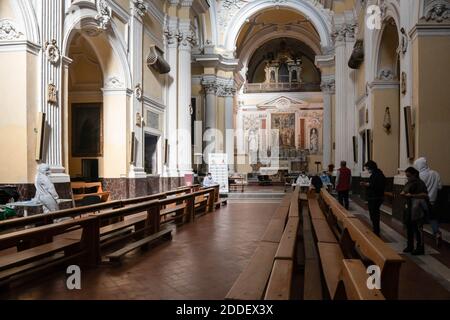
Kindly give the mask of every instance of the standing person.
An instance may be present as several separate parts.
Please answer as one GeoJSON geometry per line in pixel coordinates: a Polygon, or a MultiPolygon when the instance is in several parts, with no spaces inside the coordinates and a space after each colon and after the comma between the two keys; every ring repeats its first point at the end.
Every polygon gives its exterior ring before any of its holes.
{"type": "Polygon", "coordinates": [[[400,195],[406,198],[404,217],[403,221],[407,231],[407,247],[402,251],[406,253],[411,252],[414,255],[420,255],[424,254],[424,241],[422,231],[423,223],[428,210],[428,193],[426,185],[419,177],[419,172],[413,167],[409,167],[404,171],[408,180],[400,195]],[[414,238],[416,238],[417,245],[416,249],[414,249],[414,238]]]}
{"type": "Polygon", "coordinates": [[[349,207],[349,192],[351,188],[351,184],[352,178],[351,170],[346,167],[346,161],[341,161],[340,166],[340,167],[337,171],[335,187],[337,192],[338,192],[338,200],[340,204],[344,206],[348,211],[349,207]]]}
{"type": "Polygon", "coordinates": [[[371,221],[373,226],[373,230],[376,235],[380,237],[380,208],[383,202],[386,179],[382,171],[380,170],[375,162],[370,159],[364,166],[369,172],[371,174],[368,182],[361,182],[361,185],[367,187],[368,207],[371,221]]]}
{"type": "Polygon", "coordinates": [[[329,175],[328,176],[327,171],[324,170],[321,175],[320,178],[322,182],[322,184],[326,187],[329,192],[330,190],[332,185],[331,182],[329,175]]]}
{"type": "Polygon", "coordinates": [[[421,157],[414,162],[414,167],[419,171],[419,175],[420,179],[424,182],[427,188],[428,192],[428,197],[430,205],[429,219],[436,242],[436,244],[439,248],[442,240],[442,235],[439,229],[439,209],[438,196],[439,192],[442,188],[441,180],[440,176],[437,171],[431,170],[428,166],[426,157],[421,157]]]}

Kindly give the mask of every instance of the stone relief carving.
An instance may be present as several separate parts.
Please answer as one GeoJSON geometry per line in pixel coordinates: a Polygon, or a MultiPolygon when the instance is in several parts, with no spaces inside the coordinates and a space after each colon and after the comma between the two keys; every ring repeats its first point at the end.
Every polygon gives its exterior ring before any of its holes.
{"type": "Polygon", "coordinates": [[[12,40],[19,39],[22,35],[23,37],[23,33],[18,30],[18,29],[12,21],[6,19],[2,19],[1,21],[0,19],[0,40],[12,40]]]}
{"type": "Polygon", "coordinates": [[[137,100],[141,101],[143,96],[143,90],[141,84],[138,84],[135,86],[134,93],[137,100]]]}
{"type": "Polygon", "coordinates": [[[336,41],[343,41],[346,39],[353,39],[355,35],[355,30],[358,24],[354,23],[346,23],[337,27],[335,31],[333,32],[332,36],[335,40],[336,41]]]}
{"type": "Polygon", "coordinates": [[[124,84],[122,83],[118,77],[114,76],[109,78],[108,79],[105,84],[105,88],[108,89],[120,89],[124,88],[124,84]]]}
{"type": "Polygon", "coordinates": [[[177,35],[178,40],[181,48],[185,48],[194,46],[197,42],[197,40],[193,31],[194,30],[180,30],[177,35]]]}
{"type": "Polygon", "coordinates": [[[383,69],[381,70],[380,71],[378,77],[379,80],[393,80],[394,78],[394,74],[392,70],[388,69],[383,69]]]}
{"type": "Polygon", "coordinates": [[[55,85],[51,83],[47,85],[47,102],[52,104],[56,104],[57,102],[57,89],[55,85]]]}
{"type": "Polygon", "coordinates": [[[45,44],[45,53],[47,57],[47,58],[52,64],[56,64],[59,62],[60,58],[60,51],[57,45],[57,41],[55,40],[50,40],[52,41],[47,41],[45,44]]]}
{"type": "Polygon", "coordinates": [[[112,16],[112,10],[107,1],[105,0],[97,0],[96,2],[96,6],[98,14],[97,14],[95,18],[99,24],[99,29],[106,30],[108,27],[110,23],[112,16]]]}
{"type": "Polygon", "coordinates": [[[407,90],[407,76],[406,72],[402,72],[401,77],[401,91],[403,95],[406,94],[407,90]]]}
{"type": "Polygon", "coordinates": [[[443,22],[445,20],[449,19],[450,15],[450,5],[447,3],[440,2],[436,3],[430,8],[426,11],[425,18],[426,22],[431,20],[436,22],[439,23],[443,22]]]}
{"type": "Polygon", "coordinates": [[[203,80],[202,79],[202,83],[201,83],[206,94],[215,94],[217,91],[217,86],[215,81],[203,80]]]}
{"type": "Polygon", "coordinates": [[[178,37],[178,30],[173,28],[167,28],[164,32],[165,38],[166,36],[167,44],[169,45],[173,45],[177,43],[178,37]]]}
{"type": "Polygon", "coordinates": [[[147,11],[147,7],[144,2],[143,0],[133,0],[133,2],[134,8],[133,8],[135,13],[142,17],[145,16],[145,15],[147,11]]]}
{"type": "Polygon", "coordinates": [[[405,54],[407,52],[408,42],[408,37],[404,28],[403,27],[400,29],[401,37],[399,47],[397,51],[399,53],[405,54]]]}
{"type": "Polygon", "coordinates": [[[236,91],[233,86],[229,84],[224,84],[220,83],[218,84],[217,85],[217,95],[221,97],[227,97],[234,96],[234,95],[236,91]]]}
{"type": "Polygon", "coordinates": [[[320,86],[322,91],[326,93],[334,93],[335,91],[335,79],[329,79],[331,80],[326,80],[322,81],[322,82],[320,86]]]}

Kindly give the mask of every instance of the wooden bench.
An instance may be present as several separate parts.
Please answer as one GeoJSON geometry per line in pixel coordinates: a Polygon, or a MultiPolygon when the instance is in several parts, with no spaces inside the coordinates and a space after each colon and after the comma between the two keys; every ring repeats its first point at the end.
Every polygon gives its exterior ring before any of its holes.
{"type": "Polygon", "coordinates": [[[291,296],[292,277],[294,264],[292,260],[275,259],[273,267],[270,276],[265,295],[264,300],[289,300],[291,296]]]}
{"type": "MultiPolygon", "coordinates": [[[[383,296],[387,299],[396,299],[398,296],[398,289],[400,268],[404,260],[401,256],[396,253],[391,247],[378,237],[363,223],[358,219],[349,213],[323,188],[320,195],[323,207],[325,206],[325,211],[326,220],[322,219],[323,223],[322,229],[325,229],[325,223],[330,227],[339,240],[338,243],[326,240],[322,230],[318,232],[323,234],[318,238],[318,246],[322,264],[322,268],[327,285],[329,294],[331,298],[338,297],[337,291],[337,284],[340,280],[340,275],[341,269],[345,266],[341,263],[343,259],[359,259],[364,266],[372,264],[377,265],[381,270],[381,291],[383,296]]],[[[351,271],[360,273],[361,267],[352,267],[351,271]]],[[[309,199],[313,204],[315,199],[309,199]]],[[[316,231],[321,227],[315,227],[316,231]]],[[[325,236],[331,238],[331,234],[325,236]]],[[[368,276],[366,273],[365,277],[367,280],[368,276]]]]}
{"type": "Polygon", "coordinates": [[[0,258],[0,285],[7,285],[20,277],[33,274],[51,266],[56,265],[75,260],[82,265],[92,266],[98,264],[100,257],[99,253],[98,232],[98,219],[95,217],[86,217],[82,218],[18,231],[0,235],[0,242],[3,247],[15,247],[19,241],[31,242],[31,247],[25,250],[5,255],[0,258]],[[80,239],[65,239],[60,235],[75,229],[81,229],[80,239]]]}
{"type": "Polygon", "coordinates": [[[163,239],[172,240],[172,234],[171,236],[172,229],[165,229],[149,236],[127,245],[124,247],[114,252],[109,254],[106,256],[109,260],[111,262],[116,264],[120,263],[122,259],[127,253],[139,248],[146,249],[149,244],[159,239],[163,239]]]}
{"type": "Polygon", "coordinates": [[[369,289],[367,285],[367,275],[366,268],[361,260],[353,259],[343,259],[342,262],[341,272],[339,277],[339,281],[335,299],[358,300],[384,300],[385,298],[379,289],[369,289]]]}
{"type": "Polygon", "coordinates": [[[260,243],[250,261],[244,270],[240,275],[226,296],[226,300],[260,300],[263,298],[265,289],[272,270],[274,257],[278,247],[278,243],[268,242],[260,242],[260,243]]]}
{"type": "Polygon", "coordinates": [[[108,201],[110,196],[110,192],[103,190],[101,182],[71,182],[71,187],[74,201],[84,200],[83,199],[88,196],[98,196],[102,202],[108,201]]]}

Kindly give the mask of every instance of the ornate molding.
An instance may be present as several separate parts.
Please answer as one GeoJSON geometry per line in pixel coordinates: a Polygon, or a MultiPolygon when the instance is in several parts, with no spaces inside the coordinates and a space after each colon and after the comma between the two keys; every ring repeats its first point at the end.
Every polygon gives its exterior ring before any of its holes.
{"type": "Polygon", "coordinates": [[[381,80],[393,80],[394,78],[394,74],[392,70],[388,69],[381,69],[378,75],[378,79],[381,80]]]}
{"type": "Polygon", "coordinates": [[[220,82],[217,86],[217,96],[222,97],[232,97],[235,95],[236,91],[232,84],[220,84],[220,82]]]}
{"type": "Polygon", "coordinates": [[[173,45],[177,44],[178,38],[178,30],[175,28],[167,28],[164,32],[165,37],[168,45],[173,45]]]}
{"type": "Polygon", "coordinates": [[[108,78],[104,86],[105,89],[123,89],[125,86],[123,82],[117,77],[115,76],[111,76],[113,77],[108,78]]]}
{"type": "Polygon", "coordinates": [[[180,30],[177,35],[177,37],[179,44],[180,49],[187,48],[191,49],[192,47],[196,45],[197,41],[196,37],[194,33],[191,29],[187,29],[189,30],[180,30]]]}
{"type": "Polygon", "coordinates": [[[322,80],[320,87],[322,91],[323,92],[329,94],[334,94],[335,92],[335,79],[326,79],[322,80]]]}
{"type": "Polygon", "coordinates": [[[437,2],[439,3],[435,3],[430,7],[428,8],[425,14],[425,20],[427,21],[431,21],[429,20],[439,23],[441,23],[450,18],[450,4],[442,2],[437,2]]]}
{"type": "Polygon", "coordinates": [[[98,14],[97,14],[95,18],[98,23],[99,23],[99,29],[103,30],[107,30],[107,29],[110,24],[110,23],[112,16],[112,10],[107,1],[108,0],[96,0],[96,6],[98,14]]]}
{"type": "Polygon", "coordinates": [[[45,53],[49,62],[53,64],[57,64],[60,60],[61,55],[60,52],[60,51],[57,45],[57,41],[53,39],[54,40],[48,41],[45,44],[44,50],[45,48],[45,53]]]}
{"type": "Polygon", "coordinates": [[[337,26],[335,30],[332,34],[332,36],[335,41],[335,42],[344,41],[347,39],[349,39],[353,40],[355,36],[355,33],[357,25],[356,23],[344,23],[344,24],[337,26]]]}
{"type": "Polygon", "coordinates": [[[144,17],[147,12],[147,7],[143,0],[133,0],[133,12],[141,17],[144,17]]]}
{"type": "Polygon", "coordinates": [[[217,85],[215,80],[203,79],[202,80],[201,84],[206,94],[216,94],[217,90],[217,85]]]}
{"type": "Polygon", "coordinates": [[[143,95],[143,91],[142,86],[140,83],[136,85],[134,89],[134,94],[136,99],[140,101],[142,101],[143,95]]]}
{"type": "Polygon", "coordinates": [[[21,38],[24,34],[20,32],[16,25],[11,21],[7,19],[1,19],[0,22],[0,40],[15,40],[21,38]]]}

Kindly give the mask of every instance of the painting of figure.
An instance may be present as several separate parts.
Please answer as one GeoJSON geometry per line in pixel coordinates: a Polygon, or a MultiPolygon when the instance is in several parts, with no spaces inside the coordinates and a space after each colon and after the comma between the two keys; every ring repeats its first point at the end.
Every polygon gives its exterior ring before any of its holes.
{"type": "Polygon", "coordinates": [[[101,104],[72,104],[72,156],[77,157],[95,157],[102,156],[102,119],[101,104]]]}
{"type": "Polygon", "coordinates": [[[279,130],[279,148],[295,148],[295,113],[284,113],[282,114],[272,114],[271,119],[271,128],[279,130]]]}

